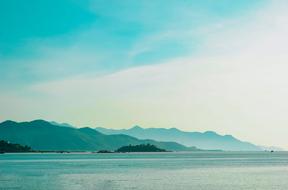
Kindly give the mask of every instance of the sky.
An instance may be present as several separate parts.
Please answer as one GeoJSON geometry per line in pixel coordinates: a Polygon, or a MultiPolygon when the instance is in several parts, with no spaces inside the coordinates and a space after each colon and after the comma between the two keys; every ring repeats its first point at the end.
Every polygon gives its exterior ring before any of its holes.
{"type": "Polygon", "coordinates": [[[12,0],[2,0],[0,4],[0,121],[9,120],[23,121],[41,119],[68,123],[80,127],[84,126],[114,128],[129,128],[136,124],[146,128],[150,127],[177,128],[187,131],[215,131],[221,134],[231,134],[243,140],[252,142],[259,145],[276,146],[288,148],[287,136],[288,132],[288,74],[288,12],[288,2],[284,0],[273,1],[263,0],[202,0],[137,0],[81,0],[28,0],[24,1],[12,0]]]}

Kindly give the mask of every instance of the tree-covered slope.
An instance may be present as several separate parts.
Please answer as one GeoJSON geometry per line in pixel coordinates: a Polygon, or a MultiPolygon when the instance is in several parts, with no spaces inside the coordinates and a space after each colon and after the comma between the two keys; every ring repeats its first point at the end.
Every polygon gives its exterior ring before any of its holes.
{"type": "Polygon", "coordinates": [[[0,153],[8,153],[23,152],[30,152],[31,150],[31,148],[27,146],[24,146],[19,144],[15,144],[2,140],[0,140],[0,153]]]}

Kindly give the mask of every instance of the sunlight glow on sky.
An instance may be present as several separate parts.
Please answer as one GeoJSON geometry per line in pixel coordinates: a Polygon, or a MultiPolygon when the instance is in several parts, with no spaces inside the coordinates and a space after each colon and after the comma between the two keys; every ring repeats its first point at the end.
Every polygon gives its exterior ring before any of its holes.
{"type": "Polygon", "coordinates": [[[24,1],[10,0],[0,2],[0,120],[14,120],[23,121],[41,118],[81,126],[116,128],[128,128],[136,124],[145,127],[174,127],[188,131],[204,131],[211,130],[224,134],[231,134],[242,139],[261,145],[277,146],[288,148],[287,133],[288,135],[288,100],[288,53],[288,22],[288,1],[242,0],[199,1],[155,0],[124,1],[86,0],[81,1],[71,0],[30,0],[24,1]]]}

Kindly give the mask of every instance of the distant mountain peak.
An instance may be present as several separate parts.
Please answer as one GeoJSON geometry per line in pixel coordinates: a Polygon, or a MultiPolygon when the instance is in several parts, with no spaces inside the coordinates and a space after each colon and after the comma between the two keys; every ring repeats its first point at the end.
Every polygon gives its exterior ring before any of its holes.
{"type": "Polygon", "coordinates": [[[231,135],[224,135],[224,137],[230,138],[234,138],[233,139],[235,138],[231,135]]]}
{"type": "Polygon", "coordinates": [[[204,134],[211,135],[218,135],[216,132],[212,131],[207,131],[205,132],[204,133],[204,134]]]}
{"type": "Polygon", "coordinates": [[[56,125],[48,121],[41,119],[36,119],[36,120],[21,122],[16,122],[11,120],[7,120],[1,123],[0,124],[4,126],[17,126],[15,125],[19,124],[23,126],[32,126],[36,127],[41,126],[47,126],[45,127],[52,126],[59,126],[57,125],[56,125]]]}
{"type": "Polygon", "coordinates": [[[70,123],[59,123],[54,121],[50,121],[50,124],[59,126],[64,127],[76,128],[74,126],[69,124],[70,123]]]}
{"type": "Polygon", "coordinates": [[[134,126],[129,130],[142,130],[144,128],[139,127],[141,126],[136,125],[134,126]]]}
{"type": "Polygon", "coordinates": [[[43,125],[53,125],[51,123],[45,120],[41,119],[38,119],[28,122],[32,124],[43,125]]]}
{"type": "Polygon", "coordinates": [[[14,125],[12,124],[17,124],[17,122],[11,120],[8,120],[4,121],[1,123],[0,124],[7,125],[12,125],[10,124],[14,125]]]}
{"type": "Polygon", "coordinates": [[[104,135],[104,134],[101,133],[95,129],[93,129],[89,127],[82,127],[84,128],[80,128],[77,130],[84,132],[92,132],[92,133],[104,135]]]}
{"type": "Polygon", "coordinates": [[[43,119],[37,119],[35,120],[30,121],[31,123],[35,122],[42,123],[51,123],[43,119]]]}

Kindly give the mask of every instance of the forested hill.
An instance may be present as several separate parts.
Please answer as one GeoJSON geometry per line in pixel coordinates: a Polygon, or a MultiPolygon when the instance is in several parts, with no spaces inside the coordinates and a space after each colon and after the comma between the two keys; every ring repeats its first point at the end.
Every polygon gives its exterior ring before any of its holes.
{"type": "Polygon", "coordinates": [[[6,141],[2,140],[0,140],[0,152],[2,153],[6,153],[21,152],[30,152],[31,150],[31,148],[27,146],[22,146],[24,145],[10,143],[6,141]]]}

